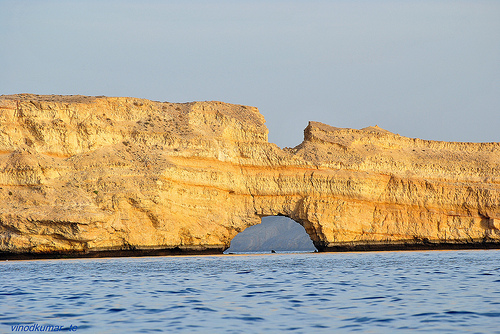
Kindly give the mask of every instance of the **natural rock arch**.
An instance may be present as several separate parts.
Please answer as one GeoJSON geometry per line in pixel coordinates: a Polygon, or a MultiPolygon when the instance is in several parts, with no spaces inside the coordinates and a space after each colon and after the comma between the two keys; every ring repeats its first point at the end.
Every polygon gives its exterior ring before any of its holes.
{"type": "Polygon", "coordinates": [[[0,252],[5,255],[22,253],[37,254],[68,253],[82,255],[129,250],[135,251],[220,252],[229,247],[231,239],[246,227],[258,224],[263,216],[284,215],[303,225],[318,250],[438,248],[443,247],[497,247],[500,243],[500,143],[462,143],[431,141],[403,137],[373,126],[359,130],[337,128],[311,121],[304,131],[304,140],[298,147],[281,149],[268,141],[264,118],[256,108],[213,101],[175,104],[141,99],[70,96],[45,96],[20,94],[0,97],[0,252]]]}

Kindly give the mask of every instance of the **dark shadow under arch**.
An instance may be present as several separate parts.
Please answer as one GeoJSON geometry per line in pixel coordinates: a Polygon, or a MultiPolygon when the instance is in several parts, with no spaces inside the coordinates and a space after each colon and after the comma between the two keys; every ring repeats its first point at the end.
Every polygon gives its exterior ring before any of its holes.
{"type": "Polygon", "coordinates": [[[312,252],[317,251],[313,243],[303,226],[288,217],[282,216],[268,216],[262,218],[261,224],[252,226],[239,233],[231,242],[231,246],[224,253],[260,252],[267,253],[274,251],[279,252],[295,251],[300,252],[312,252]]]}

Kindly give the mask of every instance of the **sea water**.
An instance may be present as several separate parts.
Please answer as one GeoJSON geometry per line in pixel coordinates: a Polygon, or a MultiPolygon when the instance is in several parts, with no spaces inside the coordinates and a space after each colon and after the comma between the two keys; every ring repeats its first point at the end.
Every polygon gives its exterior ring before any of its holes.
{"type": "Polygon", "coordinates": [[[0,261],[0,333],[58,330],[79,333],[256,333],[279,332],[302,333],[343,333],[352,332],[375,333],[500,333],[500,250],[479,251],[379,252],[359,253],[303,253],[205,256],[15,261],[0,261]]]}

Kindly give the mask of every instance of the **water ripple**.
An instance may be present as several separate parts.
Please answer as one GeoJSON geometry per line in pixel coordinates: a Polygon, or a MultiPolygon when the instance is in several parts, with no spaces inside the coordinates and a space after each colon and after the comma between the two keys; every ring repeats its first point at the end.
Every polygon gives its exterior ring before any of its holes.
{"type": "Polygon", "coordinates": [[[187,332],[206,333],[274,332],[323,333],[354,331],[382,333],[393,332],[498,333],[500,296],[499,277],[500,251],[456,251],[452,252],[400,252],[372,253],[292,254],[275,255],[131,258],[28,261],[11,261],[0,264],[0,332],[11,332],[10,326],[59,323],[65,326],[78,325],[78,332],[134,332],[153,333],[167,331],[177,333],[187,332]]]}

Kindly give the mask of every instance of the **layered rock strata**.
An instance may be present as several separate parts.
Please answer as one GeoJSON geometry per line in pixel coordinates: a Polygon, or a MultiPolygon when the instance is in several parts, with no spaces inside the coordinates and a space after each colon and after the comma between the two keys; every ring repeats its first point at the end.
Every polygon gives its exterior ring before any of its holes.
{"type": "Polygon", "coordinates": [[[497,247],[500,243],[500,143],[464,143],[429,141],[403,137],[375,127],[358,130],[338,128],[311,121],[304,132],[304,141],[295,148],[281,149],[268,141],[264,117],[253,107],[215,102],[174,103],[149,101],[145,99],[74,96],[44,96],[20,94],[0,96],[0,251],[3,257],[14,254],[60,254],[85,255],[161,251],[221,252],[229,247],[232,238],[247,227],[260,223],[263,216],[276,215],[287,216],[304,226],[318,250],[383,249],[399,249],[445,247],[497,247]]]}

